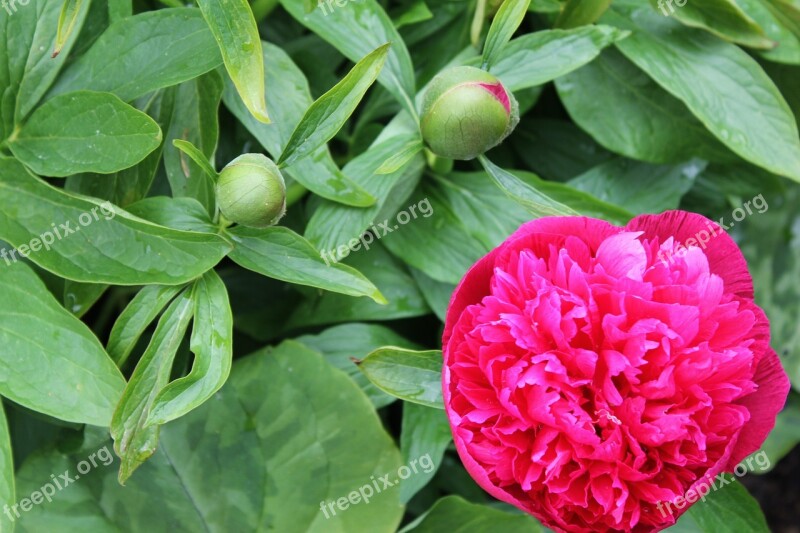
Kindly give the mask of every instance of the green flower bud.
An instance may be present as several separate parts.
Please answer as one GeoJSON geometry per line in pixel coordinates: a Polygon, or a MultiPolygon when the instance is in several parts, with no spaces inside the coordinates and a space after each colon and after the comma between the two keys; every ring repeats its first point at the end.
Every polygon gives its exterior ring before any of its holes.
{"type": "Polygon", "coordinates": [[[422,105],[421,132],[424,140],[432,152],[441,157],[463,160],[472,159],[496,146],[511,133],[519,121],[518,104],[512,93],[508,92],[497,78],[485,71],[474,67],[462,66],[449,69],[439,74],[434,78],[425,94],[422,105]]]}
{"type": "Polygon", "coordinates": [[[244,154],[229,163],[221,172],[216,187],[217,201],[223,216],[232,222],[248,227],[263,228],[276,224],[285,213],[286,188],[284,180],[279,169],[272,160],[261,154],[244,154]]]}

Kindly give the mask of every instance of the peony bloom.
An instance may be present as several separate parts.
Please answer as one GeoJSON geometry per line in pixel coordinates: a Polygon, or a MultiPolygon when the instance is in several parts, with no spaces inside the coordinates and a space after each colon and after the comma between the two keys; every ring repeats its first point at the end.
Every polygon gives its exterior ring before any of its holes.
{"type": "Polygon", "coordinates": [[[769,324],[764,312],[754,304],[752,282],[744,258],[733,240],[716,224],[697,214],[676,211],[637,217],[624,228],[586,217],[549,217],[529,222],[470,269],[452,296],[444,331],[443,395],[456,446],[468,473],[490,494],[536,516],[549,527],[561,531],[656,531],[671,525],[687,506],[664,511],[663,503],[685,497],[690,489],[708,492],[708,480],[733,468],[763,443],[788,395],[789,382],[774,351],[769,346],[769,324]]]}

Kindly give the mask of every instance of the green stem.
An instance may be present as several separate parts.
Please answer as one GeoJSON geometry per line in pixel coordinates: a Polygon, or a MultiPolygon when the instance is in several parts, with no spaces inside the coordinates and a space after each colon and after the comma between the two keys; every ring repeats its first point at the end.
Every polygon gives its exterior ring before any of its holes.
{"type": "Polygon", "coordinates": [[[426,158],[429,166],[435,173],[443,175],[449,174],[453,169],[454,162],[452,159],[444,158],[438,156],[426,148],[425,151],[426,158]]]}

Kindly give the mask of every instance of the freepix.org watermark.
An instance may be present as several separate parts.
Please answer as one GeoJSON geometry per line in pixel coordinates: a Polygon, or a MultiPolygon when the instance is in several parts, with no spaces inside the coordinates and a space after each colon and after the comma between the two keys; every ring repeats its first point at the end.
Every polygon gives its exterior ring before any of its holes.
{"type": "Polygon", "coordinates": [[[51,502],[56,493],[65,489],[98,466],[110,466],[116,459],[106,445],[104,447],[88,456],[87,459],[81,461],[76,465],[77,473],[72,473],[69,469],[60,474],[50,474],[51,482],[46,483],[27,497],[10,506],[6,504],[3,510],[6,516],[13,522],[21,517],[20,510],[24,513],[45,502],[51,502]]]}
{"type": "Polygon", "coordinates": [[[658,0],[657,4],[659,8],[664,16],[669,16],[675,12],[675,7],[673,6],[673,2],[679,7],[685,6],[688,2],[688,0],[658,0]],[[667,11],[667,7],[669,8],[669,12],[667,11]]]}
{"type": "Polygon", "coordinates": [[[17,12],[19,6],[26,6],[30,4],[31,0],[0,0],[0,7],[6,11],[10,17],[17,12]]]}
{"type": "Polygon", "coordinates": [[[762,214],[767,211],[769,207],[767,201],[760,193],[759,195],[744,203],[732,211],[731,216],[734,222],[727,222],[725,217],[720,218],[717,224],[718,228],[709,223],[706,229],[698,231],[693,237],[687,239],[681,243],[677,243],[672,251],[660,251],[657,256],[662,262],[669,263],[673,262],[676,257],[683,257],[691,247],[699,247],[705,250],[708,244],[712,239],[734,227],[735,223],[743,220],[748,216],[754,214],[753,208],[755,208],[757,214],[762,214]]]}
{"type": "Polygon", "coordinates": [[[0,256],[9,267],[18,260],[17,254],[23,258],[27,258],[33,253],[40,252],[43,248],[48,251],[54,243],[78,232],[82,227],[86,227],[99,220],[101,215],[107,221],[112,219],[117,215],[110,201],[104,203],[80,215],[76,225],[69,221],[57,225],[56,223],[51,224],[51,229],[41,234],[37,237],[15,249],[8,250],[4,248],[0,250],[0,256]]]}
{"type": "MultiPolygon", "coordinates": [[[[672,506],[679,510],[683,509],[687,505],[694,503],[699,499],[704,502],[709,493],[713,492],[731,483],[735,478],[731,476],[726,477],[725,473],[721,473],[712,480],[706,476],[692,488],[687,491],[684,496],[679,496],[668,502],[658,502],[656,506],[663,517],[673,514],[672,506]]],[[[748,457],[734,468],[733,474],[739,479],[749,472],[755,471],[753,463],[762,471],[769,469],[771,464],[766,452],[762,450],[755,454],[748,457]]]]}
{"type": "Polygon", "coordinates": [[[359,238],[353,238],[347,243],[328,250],[321,251],[320,255],[325,262],[327,266],[340,261],[346,257],[352,252],[360,250],[362,245],[365,250],[369,250],[371,244],[376,240],[381,238],[413,220],[417,219],[420,213],[425,219],[433,215],[433,209],[428,198],[426,198],[410,206],[404,210],[397,213],[395,218],[396,224],[392,225],[389,219],[384,220],[383,222],[376,225],[373,223],[369,229],[359,238]]]}
{"type": "Polygon", "coordinates": [[[345,496],[329,502],[324,501],[320,502],[320,509],[327,520],[336,515],[336,510],[345,511],[352,505],[356,505],[361,503],[368,504],[373,496],[398,485],[411,476],[420,472],[429,473],[433,472],[435,465],[428,453],[416,459],[410,460],[408,464],[400,466],[396,472],[396,478],[390,479],[393,474],[389,473],[379,477],[371,476],[371,481],[345,496]]]}

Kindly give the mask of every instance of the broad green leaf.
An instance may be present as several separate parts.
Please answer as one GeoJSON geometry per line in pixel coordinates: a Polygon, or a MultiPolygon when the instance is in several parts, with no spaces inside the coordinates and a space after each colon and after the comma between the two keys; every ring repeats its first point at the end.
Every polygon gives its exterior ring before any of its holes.
{"type": "Polygon", "coordinates": [[[675,163],[695,157],[726,161],[738,158],[716,139],[682,102],[663,89],[615,49],[607,49],[593,62],[555,81],[558,93],[572,119],[608,150],[636,159],[656,163],[675,163]]]}
{"type": "Polygon", "coordinates": [[[381,174],[377,171],[390,159],[419,138],[419,133],[394,136],[382,142],[378,142],[348,163],[342,170],[356,179],[360,185],[378,200],[370,208],[362,209],[327,201],[321,203],[314,212],[306,228],[305,236],[320,249],[332,250],[354,238],[359,238],[374,223],[407,206],[408,196],[420,179],[425,166],[425,160],[422,153],[418,152],[400,168],[388,174],[381,174]]]}
{"type": "Polygon", "coordinates": [[[266,276],[287,282],[315,287],[352,296],[367,296],[379,304],[388,303],[383,295],[369,280],[356,270],[345,265],[331,262],[330,258],[326,258],[305,239],[287,228],[278,226],[264,229],[257,229],[238,226],[227,231],[235,242],[235,248],[230,254],[231,259],[242,266],[266,276]]]}
{"type": "Polygon", "coordinates": [[[234,83],[241,98],[252,114],[260,121],[266,123],[270,123],[265,100],[265,76],[260,35],[248,0],[198,0],[198,4],[219,46],[226,69],[234,83]]]}
{"type": "Polygon", "coordinates": [[[684,102],[689,108],[719,140],[743,158],[775,173],[800,181],[800,140],[796,122],[788,105],[775,86],[756,61],[735,45],[723,41],[700,30],[685,27],[656,13],[648,6],[629,9],[617,6],[606,14],[607,19],[634,31],[631,36],[617,43],[617,47],[632,61],[669,92],[684,102]],[[618,14],[621,8],[627,17],[618,14]],[[726,98],[719,98],[718,94],[725,94],[726,98]]]}
{"type": "Polygon", "coordinates": [[[60,54],[70,37],[76,32],[81,21],[82,5],[85,0],[64,0],[58,23],[58,27],[55,46],[52,57],[56,57],[60,54]]]}
{"type": "Polygon", "coordinates": [[[7,7],[0,8],[0,96],[0,142],[13,134],[15,127],[20,125],[48,90],[64,64],[78,36],[78,29],[82,26],[87,14],[89,2],[84,2],[76,15],[75,30],[66,41],[59,57],[50,57],[55,45],[60,9],[59,1],[47,0],[31,0],[24,5],[20,2],[7,2],[7,7]]]}
{"type": "Polygon", "coordinates": [[[376,408],[385,406],[395,401],[394,397],[386,394],[372,384],[353,362],[353,358],[362,359],[371,352],[383,346],[391,345],[409,349],[415,349],[419,347],[402,337],[387,327],[375,324],[350,323],[332,327],[316,335],[305,335],[294,340],[323,355],[330,364],[347,373],[364,392],[376,408]]]}
{"type": "Polygon", "coordinates": [[[173,140],[173,146],[179,150],[201,168],[208,178],[215,180],[218,178],[218,174],[211,163],[203,153],[195,146],[190,142],[178,139],[173,140]]]}
{"type": "Polygon", "coordinates": [[[403,405],[403,414],[400,439],[402,456],[405,464],[409,464],[414,460],[421,464],[422,470],[405,482],[401,487],[401,502],[406,503],[433,478],[441,463],[446,449],[452,440],[452,434],[446,413],[442,410],[406,401],[403,405]]]}
{"type": "MultiPolygon", "coordinates": [[[[738,6],[764,30],[768,38],[778,44],[773,49],[759,52],[763,57],[771,61],[795,65],[800,64],[800,36],[790,29],[771,0],[736,0],[738,6]]],[[[785,92],[784,97],[789,97],[785,92]]]]}
{"type": "MultiPolygon", "coordinates": [[[[122,488],[113,477],[113,468],[103,463],[44,505],[35,506],[18,521],[21,531],[95,532],[116,531],[161,531],[171,523],[179,531],[259,531],[328,533],[345,532],[395,533],[404,511],[399,501],[399,485],[374,492],[367,503],[352,504],[326,519],[320,504],[335,501],[376,481],[386,475],[396,485],[401,461],[397,448],[365,396],[344,373],[328,365],[320,355],[290,340],[275,348],[265,349],[235,363],[229,382],[209,403],[162,428],[158,452],[122,488]]],[[[20,494],[29,494],[50,480],[51,473],[75,472],[78,461],[85,460],[89,452],[69,456],[55,451],[32,455],[16,476],[20,494]]]]}
{"type": "Polygon", "coordinates": [[[196,282],[193,289],[194,315],[190,349],[194,355],[194,363],[189,374],[172,382],[159,392],[150,410],[146,425],[161,424],[177,419],[202,404],[221,388],[227,379],[230,372],[233,352],[233,318],[226,288],[217,274],[212,269],[196,282]]]}
{"type": "Polygon", "coordinates": [[[305,0],[282,0],[281,4],[293,17],[337,49],[350,60],[355,62],[387,43],[392,43],[386,61],[386,66],[377,79],[401,104],[412,116],[416,118],[416,108],[414,104],[415,84],[414,68],[404,42],[387,14],[376,0],[366,0],[348,3],[345,8],[333,7],[331,2],[310,10],[305,0]]]}
{"type": "MultiPolygon", "coordinates": [[[[149,192],[161,162],[164,145],[163,140],[161,145],[138,164],[131,167],[112,174],[102,174],[86,173],[69,176],[66,180],[64,188],[69,191],[109,201],[123,208],[145,197],[149,192]]],[[[176,93],[175,88],[167,88],[138,99],[133,105],[147,114],[156,121],[163,132],[168,132],[172,116],[176,93]]]]}
{"type": "Polygon", "coordinates": [[[92,332],[81,322],[62,307],[32,270],[22,262],[2,266],[3,274],[0,278],[0,299],[5,303],[0,312],[0,357],[4,378],[0,384],[0,394],[28,408],[62,420],[104,426],[109,424],[114,407],[125,385],[124,379],[92,332]]]}
{"type": "MultiPolygon", "coordinates": [[[[0,403],[0,505],[6,508],[10,508],[15,502],[14,458],[13,457],[8,425],[2,403],[0,403]]],[[[0,531],[10,533],[14,531],[14,519],[10,516],[3,513],[0,517],[0,531]]]]}
{"type": "Polygon", "coordinates": [[[284,167],[314,152],[334,137],[355,110],[366,92],[378,76],[387,58],[390,44],[388,43],[379,47],[359,61],[339,83],[318,99],[310,106],[292,134],[277,163],[284,167]]]}
{"type": "Polygon", "coordinates": [[[223,62],[213,35],[199,10],[191,8],[175,8],[150,11],[117,21],[106,30],[88,51],[65,70],[51,91],[50,96],[85,89],[114,93],[125,101],[131,101],[154,90],[185,82],[216,68],[223,62]]]}
{"type": "Polygon", "coordinates": [[[112,94],[86,91],[79,91],[58,96],[48,101],[34,111],[18,134],[9,141],[9,147],[17,158],[38,174],[45,176],[63,177],[82,172],[111,173],[133,166],[159,147],[163,138],[160,128],[148,115],[130,106],[112,94]]]}
{"type": "Polygon", "coordinates": [[[492,66],[500,55],[502,47],[506,45],[511,39],[518,28],[523,21],[530,4],[530,0],[504,0],[494,18],[485,41],[483,51],[483,67],[487,68],[492,66]]]}
{"type": "Polygon", "coordinates": [[[597,21],[610,6],[612,0],[567,0],[555,22],[555,27],[560,28],[573,28],[592,24],[597,21]]]}
{"type": "Polygon", "coordinates": [[[566,205],[556,201],[511,173],[495,165],[482,154],[479,159],[490,178],[510,197],[528,209],[536,216],[555,216],[574,215],[578,213],[566,205]]]}
{"type": "Polygon", "coordinates": [[[124,364],[147,328],[164,309],[182,290],[184,286],[168,286],[150,285],[141,289],[131,301],[117,319],[110,334],[106,349],[109,355],[120,368],[124,364]]]}
{"type": "MultiPolygon", "coordinates": [[[[224,103],[274,159],[280,156],[293,132],[313,100],[304,74],[284,51],[275,45],[263,42],[265,69],[270,81],[271,90],[267,92],[267,106],[271,111],[273,123],[264,124],[255,119],[245,106],[230,80],[227,81],[223,97],[224,103]]],[[[365,207],[375,203],[375,198],[357,184],[346,177],[333,161],[326,145],[310,156],[299,160],[295,164],[283,169],[287,174],[314,193],[330,200],[352,206],[365,207]]]]}
{"type": "Polygon", "coordinates": [[[132,0],[108,0],[108,6],[109,18],[112,23],[117,21],[117,20],[131,16],[133,12],[132,0]]]}
{"type": "Polygon", "coordinates": [[[602,25],[584,27],[568,30],[544,30],[527,34],[512,40],[502,47],[498,58],[490,71],[501,80],[506,88],[514,91],[543,84],[568,73],[591,61],[606,47],[627,36],[628,32],[602,25]]]}
{"type": "Polygon", "coordinates": [[[766,50],[774,48],[776,43],[767,37],[765,30],[738,5],[739,0],[705,0],[701,2],[688,2],[683,6],[671,6],[662,0],[661,5],[655,0],[651,0],[651,5],[655,6],[663,16],[673,16],[687,26],[703,29],[724,39],[746,46],[766,50]]]}
{"type": "Polygon", "coordinates": [[[414,0],[410,6],[400,14],[396,16],[392,15],[392,19],[395,27],[399,29],[404,26],[411,25],[432,19],[434,15],[424,0],[414,0]]]}
{"type": "Polygon", "coordinates": [[[288,331],[313,326],[327,325],[346,322],[391,320],[423,316],[430,313],[430,309],[401,262],[395,259],[378,243],[373,243],[369,250],[362,250],[350,254],[343,262],[369,278],[386,298],[389,304],[381,305],[369,299],[363,298],[354,299],[346,295],[330,292],[323,292],[309,296],[296,307],[284,325],[284,330],[288,331]]]}
{"type": "Polygon", "coordinates": [[[620,206],[635,214],[656,213],[678,208],[683,195],[693,187],[696,177],[706,168],[706,163],[698,159],[679,165],[655,165],[618,158],[596,167],[569,182],[570,186],[590,194],[604,201],[620,206]]]}
{"type": "Polygon", "coordinates": [[[438,318],[444,323],[446,314],[449,303],[456,287],[454,284],[435,280],[416,268],[411,267],[411,273],[417,286],[423,295],[425,300],[438,318]]]}
{"type": "Polygon", "coordinates": [[[175,105],[169,128],[165,131],[164,166],[173,196],[194,198],[202,204],[212,217],[216,212],[216,197],[214,186],[216,173],[209,175],[206,169],[184,153],[175,145],[175,141],[192,143],[208,161],[210,166],[214,167],[214,160],[219,138],[219,127],[218,120],[220,103],[223,90],[223,80],[218,72],[214,71],[181,84],[176,89],[175,105]]]}
{"type": "MultiPolygon", "coordinates": [[[[718,477],[715,481],[715,488],[710,490],[703,500],[699,499],[697,493],[688,496],[696,501],[679,519],[676,525],[663,530],[668,533],[738,533],[744,531],[755,533],[769,533],[770,530],[758,503],[736,479],[730,474],[720,474],[725,477],[727,483],[720,481],[718,477]]],[[[664,514],[670,511],[666,503],[661,506],[664,514]]]]}
{"type": "Polygon", "coordinates": [[[421,518],[403,529],[401,533],[438,533],[445,530],[451,533],[492,533],[496,531],[502,531],[506,533],[540,533],[545,531],[534,518],[525,514],[507,512],[484,505],[471,503],[457,496],[447,496],[437,501],[435,505],[421,518]]]}
{"type": "Polygon", "coordinates": [[[407,401],[439,409],[444,409],[442,394],[441,376],[442,370],[442,354],[441,350],[421,351],[416,351],[392,347],[384,347],[372,352],[363,360],[358,363],[358,367],[374,385],[388,394],[407,401]]]}
{"type": "Polygon", "coordinates": [[[118,404],[111,423],[111,435],[114,440],[114,448],[121,461],[118,477],[121,484],[125,483],[135,470],[155,453],[159,438],[160,426],[147,426],[147,421],[156,396],[167,385],[175,356],[182,342],[193,313],[193,303],[190,290],[184,290],[169,306],[160,319],[149,345],[140,359],[118,404]]]}
{"type": "Polygon", "coordinates": [[[158,284],[177,285],[194,279],[216,265],[233,248],[224,238],[214,235],[173,230],[150,223],[135,217],[109,203],[73,195],[53,187],[27,172],[21,164],[11,159],[0,157],[0,238],[19,249],[8,252],[14,260],[26,256],[39,266],[64,278],[84,282],[123,285],[158,284]]]}

